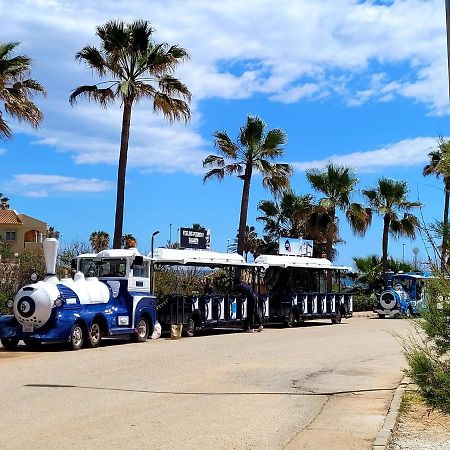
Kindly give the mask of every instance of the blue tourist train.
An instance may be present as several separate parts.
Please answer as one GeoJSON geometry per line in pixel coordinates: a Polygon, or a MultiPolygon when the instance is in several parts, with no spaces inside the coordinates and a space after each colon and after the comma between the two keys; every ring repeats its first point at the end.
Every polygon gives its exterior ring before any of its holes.
{"type": "Polygon", "coordinates": [[[385,273],[386,289],[378,296],[374,311],[381,318],[386,318],[407,317],[419,315],[422,310],[426,308],[427,300],[427,281],[431,278],[431,274],[427,273],[406,273],[400,272],[396,274],[389,272],[385,273]]]}
{"type": "Polygon", "coordinates": [[[0,340],[5,349],[14,349],[22,339],[28,347],[35,347],[44,342],[56,342],[67,343],[71,349],[78,350],[84,345],[95,347],[99,346],[103,337],[128,335],[138,342],[145,342],[150,335],[159,338],[160,331],[156,313],[156,298],[150,294],[150,258],[140,255],[136,249],[104,250],[97,254],[80,255],[76,262],[76,272],[72,278],[58,278],[55,273],[58,241],[50,237],[43,242],[47,274],[43,281],[39,281],[22,287],[16,295],[12,304],[13,314],[0,317],[0,340]]]}

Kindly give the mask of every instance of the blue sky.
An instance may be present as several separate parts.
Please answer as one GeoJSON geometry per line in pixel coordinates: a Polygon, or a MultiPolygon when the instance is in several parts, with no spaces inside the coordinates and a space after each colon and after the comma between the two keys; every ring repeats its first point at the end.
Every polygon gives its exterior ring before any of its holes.
{"type": "MultiPolygon", "coordinates": [[[[202,184],[202,159],[213,150],[212,133],[224,129],[234,138],[250,113],[262,117],[269,128],[282,128],[288,135],[285,160],[296,167],[292,185],[297,194],[311,192],[303,172],[308,167],[322,167],[330,160],[353,167],[360,178],[359,188],[373,186],[380,175],[410,182],[410,200],[421,199],[426,222],[442,216],[443,192],[441,180],[421,177],[422,168],[439,135],[450,136],[445,33],[445,0],[360,1],[356,0],[275,0],[170,1],[114,1],[78,2],[74,0],[0,0],[0,13],[3,18],[0,40],[21,42],[20,51],[33,59],[32,75],[47,87],[48,97],[35,99],[46,116],[39,130],[11,121],[15,140],[0,142],[0,190],[11,199],[11,208],[44,220],[61,232],[63,245],[75,240],[87,242],[92,231],[101,229],[113,234],[116,176],[121,119],[119,106],[104,110],[95,104],[82,101],[72,108],[67,101],[73,88],[98,81],[73,56],[86,44],[98,45],[94,28],[113,18],[149,20],[156,29],[155,40],[179,44],[189,50],[192,59],[176,72],[193,93],[191,124],[170,125],[152,112],[151,104],[143,101],[133,113],[127,179],[124,232],[135,235],[141,250],[148,250],[151,232],[161,230],[156,242],[163,245],[169,238],[169,223],[174,241],[177,228],[197,222],[211,228],[213,248],[221,252],[237,230],[242,182],[236,178],[202,184]]],[[[338,263],[351,264],[352,257],[381,252],[381,219],[375,217],[371,228],[364,239],[353,237],[343,217],[340,222],[345,245],[339,245],[338,263]]],[[[263,231],[256,221],[258,201],[271,198],[256,176],[252,186],[248,223],[263,231]]],[[[424,259],[426,254],[422,241],[390,240],[391,255],[401,258],[404,245],[406,259],[412,259],[412,248],[418,246],[424,259]]]]}

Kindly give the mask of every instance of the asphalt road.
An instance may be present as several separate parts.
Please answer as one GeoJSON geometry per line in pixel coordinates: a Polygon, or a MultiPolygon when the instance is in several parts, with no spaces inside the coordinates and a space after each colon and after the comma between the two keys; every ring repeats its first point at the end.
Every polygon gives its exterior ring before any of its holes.
{"type": "Polygon", "coordinates": [[[218,333],[175,341],[162,339],[141,344],[125,343],[72,352],[53,348],[37,352],[25,351],[7,352],[0,348],[0,448],[39,448],[52,449],[75,448],[236,449],[369,449],[381,427],[393,393],[402,377],[403,358],[400,345],[393,333],[407,335],[411,328],[407,321],[354,318],[335,326],[323,321],[292,329],[266,329],[261,333],[218,333]]]}

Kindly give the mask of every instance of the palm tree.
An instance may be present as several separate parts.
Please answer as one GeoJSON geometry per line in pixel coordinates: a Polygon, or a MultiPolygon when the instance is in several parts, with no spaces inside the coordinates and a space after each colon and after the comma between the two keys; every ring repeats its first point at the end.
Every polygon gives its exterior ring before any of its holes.
{"type": "Polygon", "coordinates": [[[122,236],[125,182],[130,128],[132,108],[141,99],[148,98],[152,100],[154,112],[161,112],[168,121],[183,120],[187,123],[190,118],[189,102],[192,95],[185,85],[173,76],[174,69],[189,56],[186,50],[176,45],[170,46],[166,43],[155,43],[152,38],[153,30],[147,21],[137,20],[128,25],[119,20],[109,22],[97,28],[96,35],[101,39],[101,48],[86,46],[76,54],[76,59],[83,62],[101,77],[107,77],[107,81],[93,85],[84,85],[75,89],[70,97],[70,103],[74,104],[80,95],[98,102],[105,108],[109,103],[119,100],[123,108],[120,150],[118,169],[115,223],[113,247],[120,248],[122,236]]]}
{"type": "Polygon", "coordinates": [[[291,191],[287,191],[273,201],[269,200],[264,200],[259,203],[258,208],[265,215],[257,217],[257,220],[264,223],[264,230],[271,239],[278,241],[282,237],[313,239],[317,242],[324,241],[329,220],[324,208],[314,203],[314,199],[312,195],[298,195],[291,191]]]}
{"type": "Polygon", "coordinates": [[[125,249],[126,247],[127,249],[136,247],[136,238],[131,234],[124,234],[122,238],[122,243],[125,249]]]}
{"type": "Polygon", "coordinates": [[[410,211],[414,208],[423,206],[418,202],[411,202],[407,200],[408,189],[407,182],[394,180],[385,178],[379,178],[376,188],[369,189],[365,189],[361,192],[368,200],[371,208],[374,212],[383,217],[382,252],[383,272],[388,271],[388,247],[389,233],[395,238],[403,236],[414,239],[417,231],[420,226],[419,221],[410,211]],[[398,215],[403,213],[403,218],[398,215]]]}
{"type": "Polygon", "coordinates": [[[103,231],[95,231],[97,232],[93,232],[90,236],[90,242],[93,250],[97,253],[105,249],[108,249],[109,245],[109,239],[110,241],[109,235],[107,232],[103,231]]]}
{"type": "Polygon", "coordinates": [[[9,198],[5,197],[1,192],[0,195],[0,209],[3,210],[9,209],[10,206],[9,202],[9,198]]]}
{"type": "MultiPolygon", "coordinates": [[[[354,233],[363,236],[370,225],[372,217],[371,210],[358,203],[352,203],[350,199],[358,181],[357,177],[350,168],[329,163],[324,170],[316,169],[311,169],[306,171],[307,178],[313,188],[325,196],[320,199],[319,203],[328,217],[326,235],[326,257],[331,260],[333,255],[333,244],[339,235],[338,228],[337,210],[344,212],[349,223],[354,233]]],[[[317,217],[317,219],[323,220],[323,218],[317,217]]]]}
{"type": "Polygon", "coordinates": [[[289,178],[293,172],[292,166],[286,164],[274,163],[273,160],[282,156],[284,152],[282,145],[286,143],[286,134],[280,129],[273,129],[265,132],[266,125],[259,117],[248,116],[246,123],[240,130],[238,142],[234,143],[225,131],[218,131],[214,132],[215,144],[222,156],[210,155],[203,161],[203,166],[211,168],[205,175],[203,179],[204,182],[214,177],[221,180],[227,175],[237,174],[243,181],[243,185],[238,233],[237,252],[243,256],[245,234],[251,182],[253,173],[255,170],[261,173],[263,177],[263,186],[267,188],[274,193],[282,191],[289,188],[289,178]]]}
{"type": "MultiPolygon", "coordinates": [[[[43,117],[42,113],[32,100],[33,94],[41,94],[46,95],[46,91],[42,85],[34,79],[28,78],[31,66],[31,59],[23,55],[12,56],[13,51],[20,44],[11,43],[0,43],[0,100],[3,104],[4,112],[21,121],[27,122],[35,128],[39,126],[43,117]]],[[[4,118],[0,109],[0,138],[12,138],[12,133],[10,128],[4,118]]]]}
{"type": "Polygon", "coordinates": [[[244,239],[244,247],[243,249],[245,257],[245,261],[247,262],[248,258],[248,254],[250,253],[254,256],[258,249],[259,244],[259,240],[254,226],[246,226],[246,229],[244,239]]]}
{"type": "Polygon", "coordinates": [[[449,232],[448,234],[449,224],[449,214],[450,192],[450,141],[445,141],[441,136],[438,140],[438,148],[432,151],[428,154],[429,158],[429,163],[424,167],[423,172],[424,176],[434,175],[438,177],[442,176],[444,184],[445,195],[442,228],[443,232],[442,234],[441,263],[441,268],[445,268],[446,257],[448,250],[449,232]]]}

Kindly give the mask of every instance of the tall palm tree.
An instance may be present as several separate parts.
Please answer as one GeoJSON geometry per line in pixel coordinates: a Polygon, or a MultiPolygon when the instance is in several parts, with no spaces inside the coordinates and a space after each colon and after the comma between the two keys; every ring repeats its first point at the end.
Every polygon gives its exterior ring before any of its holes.
{"type": "Polygon", "coordinates": [[[388,271],[388,247],[389,233],[395,238],[403,236],[414,239],[417,231],[420,225],[418,218],[409,212],[414,208],[423,206],[418,202],[411,202],[407,200],[408,189],[407,182],[394,180],[385,178],[379,178],[376,187],[371,189],[365,189],[361,192],[368,200],[371,208],[374,212],[383,217],[382,252],[383,272],[388,271]],[[402,218],[399,214],[403,214],[402,218]]]}
{"type": "Polygon", "coordinates": [[[5,197],[1,192],[0,195],[0,209],[4,210],[9,209],[10,205],[9,202],[9,198],[5,197]]]}
{"type": "Polygon", "coordinates": [[[274,193],[282,191],[289,188],[289,177],[294,173],[291,165],[279,163],[273,163],[274,159],[281,157],[285,153],[282,147],[286,142],[286,134],[280,129],[273,129],[265,132],[266,125],[260,118],[253,116],[248,116],[245,126],[241,127],[237,143],[233,142],[225,131],[218,131],[214,132],[215,144],[222,156],[210,155],[203,161],[203,166],[211,169],[204,175],[203,182],[215,177],[221,181],[225,175],[238,175],[243,181],[237,248],[237,253],[243,255],[251,181],[254,171],[260,172],[263,177],[263,186],[267,188],[274,193]]]}
{"type": "Polygon", "coordinates": [[[277,241],[282,237],[313,239],[318,243],[324,241],[329,219],[325,209],[315,203],[312,195],[298,195],[291,191],[287,191],[273,201],[269,200],[264,200],[259,203],[258,208],[264,215],[257,217],[257,220],[264,223],[264,230],[271,239],[277,241]]]}
{"type": "Polygon", "coordinates": [[[355,234],[364,235],[371,222],[372,216],[370,208],[366,208],[359,203],[351,202],[351,195],[355,188],[358,181],[357,177],[350,168],[329,163],[324,170],[316,169],[311,169],[306,171],[307,178],[313,188],[324,196],[319,201],[319,206],[323,207],[328,217],[328,222],[326,234],[326,255],[328,259],[332,259],[333,251],[333,243],[339,234],[338,225],[337,210],[344,212],[352,230],[355,234]]]}
{"type": "Polygon", "coordinates": [[[10,128],[3,116],[6,113],[17,120],[27,122],[35,128],[39,126],[43,117],[42,113],[37,106],[33,103],[32,99],[35,94],[41,94],[46,95],[46,91],[42,85],[34,79],[28,78],[31,68],[31,60],[29,57],[22,55],[13,56],[12,53],[19,44],[11,42],[9,43],[0,43],[0,101],[3,105],[3,112],[0,108],[0,138],[12,138],[12,133],[10,128]]]}
{"type": "Polygon", "coordinates": [[[428,154],[429,158],[429,162],[423,169],[423,175],[425,176],[434,175],[443,178],[445,195],[442,228],[442,235],[441,264],[441,268],[445,267],[446,258],[448,250],[449,240],[449,215],[450,193],[450,141],[446,141],[441,136],[438,140],[438,148],[432,151],[428,154]]]}
{"type": "Polygon", "coordinates": [[[104,231],[95,231],[97,232],[93,232],[90,236],[90,242],[93,250],[97,253],[105,249],[108,249],[109,245],[110,238],[108,233],[104,231]]]}
{"type": "Polygon", "coordinates": [[[189,102],[192,95],[185,85],[173,76],[174,69],[189,56],[186,50],[176,45],[170,46],[166,43],[155,43],[152,38],[153,30],[147,21],[137,20],[129,24],[120,20],[108,22],[97,28],[96,35],[101,39],[101,47],[86,46],[76,54],[76,59],[82,62],[100,77],[107,77],[106,81],[93,85],[84,85],[75,89],[69,98],[72,105],[80,95],[98,102],[105,108],[109,103],[119,100],[123,109],[121,138],[117,182],[117,189],[115,223],[113,247],[120,248],[122,236],[125,182],[130,128],[132,108],[139,100],[147,98],[152,100],[154,112],[161,112],[168,121],[183,120],[187,123],[190,118],[189,102]]]}

